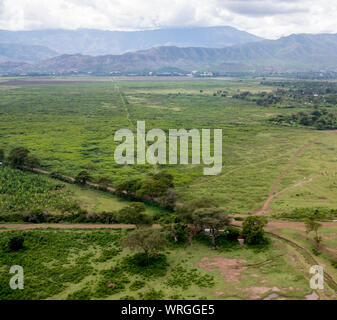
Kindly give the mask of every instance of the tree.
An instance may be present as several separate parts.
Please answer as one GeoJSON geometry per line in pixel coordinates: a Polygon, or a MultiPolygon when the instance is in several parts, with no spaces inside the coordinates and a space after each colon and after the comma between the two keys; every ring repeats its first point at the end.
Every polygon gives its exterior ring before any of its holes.
{"type": "Polygon", "coordinates": [[[88,171],[84,170],[80,172],[79,172],[77,176],[75,178],[75,182],[80,184],[84,184],[89,180],[90,180],[91,177],[88,171]]]}
{"type": "Polygon", "coordinates": [[[176,206],[175,209],[178,218],[181,222],[185,223],[188,228],[188,236],[189,244],[192,245],[192,242],[194,238],[198,233],[202,231],[202,226],[198,225],[196,225],[194,219],[193,215],[196,210],[203,208],[218,208],[217,202],[216,204],[213,199],[206,198],[204,197],[179,206],[176,206]]]}
{"type": "Polygon", "coordinates": [[[147,195],[152,197],[163,196],[164,196],[167,191],[174,188],[173,177],[172,175],[165,172],[161,172],[153,176],[148,178],[141,182],[141,185],[137,191],[138,195],[147,195]]]}
{"type": "Polygon", "coordinates": [[[5,158],[5,153],[3,149],[0,149],[0,162],[2,162],[5,158]]]}
{"type": "Polygon", "coordinates": [[[10,164],[14,167],[21,167],[26,164],[25,163],[30,152],[29,150],[23,147],[19,147],[12,149],[7,159],[10,164]]]}
{"type": "Polygon", "coordinates": [[[167,243],[165,236],[161,231],[152,229],[139,229],[129,233],[123,240],[124,247],[134,250],[139,249],[143,250],[146,256],[147,264],[149,264],[149,260],[150,254],[155,252],[165,247],[167,243]]]}
{"type": "Polygon", "coordinates": [[[98,183],[101,189],[105,191],[106,191],[108,187],[112,182],[110,178],[104,177],[102,177],[100,178],[98,183]]]}
{"type": "Polygon", "coordinates": [[[318,250],[320,246],[321,238],[318,234],[318,229],[322,227],[322,224],[319,223],[315,221],[313,217],[311,217],[305,221],[305,226],[307,235],[309,235],[310,232],[314,232],[315,234],[314,239],[316,246],[317,250],[318,250]]]}
{"type": "Polygon", "coordinates": [[[259,244],[263,243],[264,239],[264,227],[268,222],[266,218],[265,217],[255,216],[250,216],[246,218],[245,218],[243,222],[242,228],[242,232],[245,237],[247,245],[248,244],[259,244]]]}
{"type": "Polygon", "coordinates": [[[194,211],[192,216],[193,224],[201,229],[209,229],[209,231],[214,249],[217,249],[217,246],[215,240],[219,228],[222,228],[230,223],[230,219],[227,214],[225,214],[224,210],[220,208],[213,207],[211,208],[201,208],[194,211]]]}
{"type": "Polygon", "coordinates": [[[11,237],[8,244],[8,248],[9,250],[14,252],[19,250],[23,248],[24,246],[24,237],[19,235],[11,237]]]}
{"type": "Polygon", "coordinates": [[[159,199],[160,204],[164,207],[167,208],[174,208],[175,205],[178,197],[178,192],[174,189],[168,189],[165,194],[160,198],[159,199]]]}
{"type": "Polygon", "coordinates": [[[28,155],[25,160],[24,163],[27,167],[31,168],[35,168],[40,166],[40,162],[38,158],[34,157],[35,156],[28,155]]]}
{"type": "Polygon", "coordinates": [[[133,203],[128,206],[121,209],[118,213],[118,221],[119,221],[124,223],[135,224],[137,228],[146,227],[146,226],[150,226],[154,223],[152,217],[145,213],[146,209],[145,205],[142,203],[133,203]]]}
{"type": "Polygon", "coordinates": [[[174,242],[179,243],[184,243],[187,241],[188,237],[188,228],[187,224],[183,221],[179,215],[175,214],[170,214],[172,215],[166,215],[161,218],[161,223],[164,227],[170,234],[170,238],[174,240],[174,242]]]}

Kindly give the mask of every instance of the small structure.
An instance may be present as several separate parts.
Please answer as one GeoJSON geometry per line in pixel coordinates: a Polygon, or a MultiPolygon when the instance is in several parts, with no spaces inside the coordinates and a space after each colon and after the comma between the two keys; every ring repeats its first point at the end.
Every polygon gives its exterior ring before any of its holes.
{"type": "Polygon", "coordinates": [[[241,244],[239,245],[243,245],[245,240],[243,235],[241,234],[240,234],[237,239],[239,240],[237,241],[241,244]]]}

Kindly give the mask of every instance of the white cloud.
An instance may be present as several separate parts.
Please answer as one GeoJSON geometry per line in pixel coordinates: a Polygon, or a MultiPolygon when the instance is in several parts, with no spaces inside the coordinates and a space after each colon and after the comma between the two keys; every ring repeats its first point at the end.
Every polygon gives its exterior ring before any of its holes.
{"type": "Polygon", "coordinates": [[[114,30],[140,30],[164,27],[199,26],[210,26],[229,25],[268,38],[275,38],[293,33],[308,32],[312,33],[327,32],[337,32],[337,24],[335,23],[337,15],[337,2],[328,0],[206,0],[57,0],[0,0],[0,29],[15,30],[24,30],[56,28],[68,29],[87,28],[114,30]]]}

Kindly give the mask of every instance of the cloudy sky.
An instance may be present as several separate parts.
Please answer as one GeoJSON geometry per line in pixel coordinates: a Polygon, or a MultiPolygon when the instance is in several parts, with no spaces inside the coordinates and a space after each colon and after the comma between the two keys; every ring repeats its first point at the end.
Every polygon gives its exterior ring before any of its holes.
{"type": "Polygon", "coordinates": [[[139,30],[172,27],[193,26],[216,26],[229,25],[252,33],[260,36],[273,39],[294,33],[320,33],[324,32],[331,33],[337,33],[337,1],[333,0],[0,0],[0,29],[15,30],[24,30],[56,28],[68,29],[89,28],[112,30],[139,30]]]}

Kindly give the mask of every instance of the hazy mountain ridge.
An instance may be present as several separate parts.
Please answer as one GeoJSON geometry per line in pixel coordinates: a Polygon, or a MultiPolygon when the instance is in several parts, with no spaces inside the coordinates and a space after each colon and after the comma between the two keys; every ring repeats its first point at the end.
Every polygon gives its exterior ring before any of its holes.
{"type": "Polygon", "coordinates": [[[219,49],[194,47],[182,48],[166,46],[119,55],[109,55],[93,57],[86,55],[63,55],[33,64],[19,66],[10,70],[19,72],[34,73],[54,73],[87,72],[107,74],[115,71],[126,72],[143,72],[156,71],[165,68],[177,68],[186,72],[194,70],[205,71],[217,71],[221,72],[232,71],[237,68],[241,71],[255,71],[272,70],[288,72],[299,71],[317,71],[324,69],[331,71],[337,70],[337,34],[322,34],[318,35],[300,34],[281,38],[277,40],[267,40],[219,49]]]}
{"type": "Polygon", "coordinates": [[[5,62],[5,61],[20,62],[35,62],[54,57],[58,55],[58,53],[46,47],[42,46],[27,45],[8,43],[0,43],[0,61],[5,62]]]}
{"type": "Polygon", "coordinates": [[[139,31],[108,31],[88,29],[70,30],[47,30],[25,31],[10,31],[0,30],[0,43],[17,43],[27,45],[42,45],[64,54],[75,54],[94,55],[121,54],[127,52],[148,49],[154,47],[167,45],[181,47],[209,47],[222,48],[227,46],[263,40],[261,38],[243,31],[227,26],[221,27],[197,27],[185,28],[163,29],[139,31]]]}

